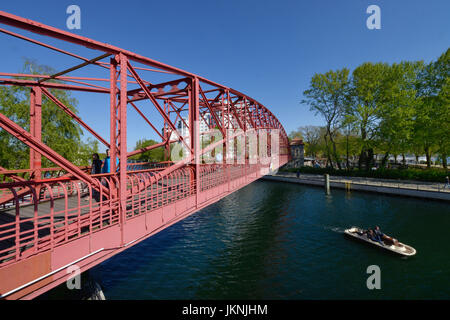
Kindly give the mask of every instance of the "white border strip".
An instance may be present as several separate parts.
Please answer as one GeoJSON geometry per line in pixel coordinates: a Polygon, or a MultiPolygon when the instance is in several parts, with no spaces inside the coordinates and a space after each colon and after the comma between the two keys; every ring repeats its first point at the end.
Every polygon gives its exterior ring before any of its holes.
{"type": "Polygon", "coordinates": [[[28,286],[47,277],[64,269],[71,265],[76,263],[93,255],[105,249],[101,248],[96,251],[89,254],[70,263],[53,271],[42,276],[23,285],[4,294],[0,296],[0,298],[3,298],[11,294],[28,286]]]}

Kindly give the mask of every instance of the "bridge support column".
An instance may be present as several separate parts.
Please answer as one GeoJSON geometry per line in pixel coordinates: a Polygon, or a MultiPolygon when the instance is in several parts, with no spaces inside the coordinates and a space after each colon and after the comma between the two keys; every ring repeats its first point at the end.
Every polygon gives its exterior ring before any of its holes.
{"type": "MultiPolygon", "coordinates": [[[[38,140],[41,141],[42,139],[42,91],[40,87],[36,86],[31,88],[30,95],[30,134],[38,140]]],[[[41,179],[41,154],[36,151],[32,148],[30,148],[30,167],[33,171],[34,179],[41,179]]]]}
{"type": "MultiPolygon", "coordinates": [[[[164,150],[165,156],[165,160],[169,161],[171,154],[170,138],[169,129],[169,125],[165,119],[164,118],[163,134],[163,138],[168,142],[164,145],[165,151],[164,150]]],[[[164,111],[168,116],[169,114],[169,105],[167,101],[165,101],[164,104],[164,111]]]]}
{"type": "MultiPolygon", "coordinates": [[[[117,113],[118,109],[117,100],[117,65],[120,59],[118,55],[110,60],[110,159],[115,159],[117,155],[117,129],[118,117],[117,113]]],[[[116,161],[110,161],[110,166],[111,172],[115,172],[117,168],[116,167],[116,161]]]]}
{"type": "Polygon", "coordinates": [[[224,100],[224,96],[225,92],[222,92],[221,101],[221,107],[222,121],[221,126],[223,129],[224,134],[223,139],[224,142],[222,148],[222,166],[224,174],[226,177],[227,190],[229,193],[230,189],[229,187],[230,187],[229,183],[230,179],[228,167],[228,158],[227,160],[228,154],[228,137],[229,131],[227,127],[225,125],[226,114],[226,110],[224,100]]]}
{"type": "MultiPolygon", "coordinates": [[[[121,245],[124,245],[124,226],[126,219],[126,210],[127,188],[127,131],[127,104],[128,100],[127,93],[127,57],[121,53],[119,54],[120,64],[120,97],[118,114],[119,118],[119,135],[117,139],[119,144],[118,148],[119,154],[119,189],[120,209],[119,211],[120,215],[121,237],[121,245]]],[[[110,162],[115,164],[116,159],[111,157],[110,162]]]]}
{"type": "Polygon", "coordinates": [[[200,144],[199,121],[199,81],[197,77],[192,78],[190,94],[189,107],[189,121],[190,137],[190,141],[191,153],[193,150],[194,156],[195,177],[196,189],[196,206],[198,206],[198,202],[200,189],[201,186],[200,181],[200,144]]]}

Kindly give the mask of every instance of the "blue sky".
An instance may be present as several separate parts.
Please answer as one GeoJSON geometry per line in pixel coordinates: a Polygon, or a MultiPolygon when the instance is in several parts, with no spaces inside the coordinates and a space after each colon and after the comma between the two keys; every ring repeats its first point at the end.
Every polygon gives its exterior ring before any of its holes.
{"type": "MultiPolygon", "coordinates": [[[[243,92],[262,103],[274,113],[289,132],[300,126],[322,124],[322,120],[300,102],[313,74],[346,67],[352,69],[366,61],[391,63],[406,60],[434,60],[448,48],[450,43],[450,0],[415,1],[411,0],[380,1],[374,0],[262,1],[244,0],[138,1],[134,0],[122,1],[22,1],[1,1],[0,10],[44,23],[68,31],[66,27],[66,8],[71,4],[80,5],[82,27],[74,33],[115,45],[202,76],[243,92]],[[375,4],[381,8],[381,30],[370,30],[366,28],[367,6],[375,4]]],[[[0,33],[0,72],[19,72],[24,57],[35,58],[39,63],[53,66],[57,70],[63,70],[80,62],[59,54],[55,54],[0,33]]],[[[96,95],[75,94],[80,103],[78,107],[81,117],[104,137],[109,139],[109,97],[96,95]]],[[[138,138],[156,138],[134,111],[129,110],[128,145],[131,150],[138,138]]],[[[95,57],[97,53],[71,45],[62,46],[87,57],[95,57]]],[[[61,42],[33,35],[37,39],[60,46],[61,42]]],[[[72,75],[88,75],[83,71],[72,75]]],[[[15,28],[0,26],[10,30],[15,28]]]]}

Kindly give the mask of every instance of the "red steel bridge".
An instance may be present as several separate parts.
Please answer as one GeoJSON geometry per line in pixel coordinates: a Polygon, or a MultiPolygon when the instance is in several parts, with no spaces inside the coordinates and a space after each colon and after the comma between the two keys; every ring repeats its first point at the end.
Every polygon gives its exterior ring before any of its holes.
{"type": "Polygon", "coordinates": [[[258,179],[269,171],[285,164],[289,159],[289,147],[287,135],[279,121],[265,106],[243,93],[196,75],[135,53],[4,12],[0,11],[0,32],[69,57],[75,61],[72,66],[55,74],[48,75],[0,73],[0,86],[18,86],[30,88],[30,122],[28,131],[15,122],[13,118],[0,113],[0,129],[24,143],[30,150],[30,169],[0,168],[0,299],[31,299],[66,281],[69,267],[75,265],[83,272],[258,179]],[[110,150],[111,158],[111,173],[92,175],[89,167],[80,167],[62,156],[42,141],[42,100],[50,101],[110,150]],[[52,93],[56,89],[73,92],[100,93],[105,95],[105,119],[98,119],[109,123],[109,140],[105,139],[52,93]],[[127,115],[135,111],[148,125],[142,132],[153,132],[162,139],[160,143],[134,151],[127,151],[127,115]],[[168,161],[157,163],[130,163],[127,158],[153,148],[164,148],[168,161]],[[103,78],[93,77],[90,70],[84,77],[69,75],[73,71],[87,70],[88,66],[106,74],[103,78]],[[87,58],[61,47],[90,49],[96,56],[87,58]],[[181,159],[169,158],[176,145],[187,151],[181,159]],[[155,116],[147,117],[142,106],[143,101],[154,110],[155,116]],[[29,36],[31,34],[60,43],[58,47],[29,36]],[[42,168],[41,161],[43,156],[56,165],[51,168],[42,168]],[[154,82],[160,74],[170,77],[170,81],[154,82]],[[214,131],[214,136],[205,144],[202,137],[214,131]],[[222,152],[222,161],[210,161],[216,158],[218,147],[222,152]],[[96,192],[101,193],[97,202],[92,195],[96,192]],[[180,132],[180,122],[188,132],[180,132]],[[156,115],[163,125],[157,126],[156,115]],[[201,129],[201,123],[206,124],[207,129],[201,129]]]}

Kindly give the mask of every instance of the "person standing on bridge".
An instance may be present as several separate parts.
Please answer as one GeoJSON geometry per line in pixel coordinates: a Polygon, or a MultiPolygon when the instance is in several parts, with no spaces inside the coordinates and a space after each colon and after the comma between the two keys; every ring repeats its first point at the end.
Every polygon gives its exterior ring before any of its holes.
{"type": "Polygon", "coordinates": [[[106,149],[106,156],[103,162],[103,165],[101,169],[101,173],[109,173],[110,171],[110,156],[109,149],[106,149]]]}
{"type": "Polygon", "coordinates": [[[450,188],[450,181],[449,176],[446,176],[446,181],[444,186],[444,190],[446,188],[450,188]]]}
{"type": "MultiPolygon", "coordinates": [[[[106,149],[106,156],[103,162],[103,164],[101,173],[110,173],[110,154],[109,149],[106,149]]],[[[119,169],[119,160],[120,159],[116,158],[116,171],[120,170],[119,169]]]]}
{"type": "MultiPolygon", "coordinates": [[[[92,157],[93,157],[92,163],[91,174],[101,174],[102,172],[102,162],[99,158],[99,155],[96,153],[94,153],[92,157]]],[[[100,196],[100,192],[94,189],[93,188],[92,194],[94,199],[98,202],[99,202],[100,196]]]]}
{"type": "Polygon", "coordinates": [[[92,157],[93,158],[92,163],[91,174],[98,174],[102,173],[102,162],[99,158],[99,157],[98,153],[94,153],[92,157]]]}

